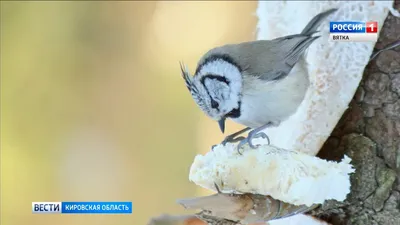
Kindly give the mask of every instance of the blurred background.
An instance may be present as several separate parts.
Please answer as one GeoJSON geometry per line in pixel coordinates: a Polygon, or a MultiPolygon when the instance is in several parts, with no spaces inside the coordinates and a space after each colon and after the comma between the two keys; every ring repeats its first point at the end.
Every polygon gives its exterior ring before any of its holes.
{"type": "MultiPolygon", "coordinates": [[[[209,193],[188,181],[189,169],[195,155],[208,151],[210,146],[224,139],[216,123],[204,115],[195,104],[185,86],[180,74],[179,61],[184,61],[193,73],[199,58],[208,50],[219,45],[255,40],[257,19],[255,13],[257,2],[246,1],[224,2],[207,1],[203,2],[142,1],[132,2],[17,2],[1,1],[1,224],[6,225],[61,225],[146,224],[150,218],[164,213],[173,214],[189,213],[174,201],[180,198],[199,196],[209,193]],[[133,201],[133,213],[128,215],[40,215],[31,213],[32,201],[133,201]]],[[[242,127],[232,123],[227,123],[227,134],[242,127]]]]}

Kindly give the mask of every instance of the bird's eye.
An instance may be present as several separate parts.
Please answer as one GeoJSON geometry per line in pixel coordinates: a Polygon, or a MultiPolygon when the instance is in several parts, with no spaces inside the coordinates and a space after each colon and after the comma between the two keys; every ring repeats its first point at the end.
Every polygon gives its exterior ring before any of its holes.
{"type": "Polygon", "coordinates": [[[215,109],[219,107],[218,101],[217,103],[215,100],[211,99],[211,107],[215,109]]]}

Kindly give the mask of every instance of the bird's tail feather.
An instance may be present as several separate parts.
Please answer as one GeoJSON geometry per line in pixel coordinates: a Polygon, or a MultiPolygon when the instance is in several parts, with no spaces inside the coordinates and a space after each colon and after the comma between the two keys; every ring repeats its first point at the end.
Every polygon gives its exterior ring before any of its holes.
{"type": "Polygon", "coordinates": [[[338,10],[337,8],[333,8],[333,9],[328,10],[317,15],[311,20],[303,30],[301,33],[301,34],[306,35],[311,35],[317,32],[317,29],[325,18],[338,10]]]}

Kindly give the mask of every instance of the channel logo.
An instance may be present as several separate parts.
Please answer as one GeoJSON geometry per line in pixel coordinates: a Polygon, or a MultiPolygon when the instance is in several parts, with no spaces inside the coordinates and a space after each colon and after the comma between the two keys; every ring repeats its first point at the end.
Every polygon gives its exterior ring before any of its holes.
{"type": "Polygon", "coordinates": [[[334,41],[353,42],[376,42],[378,39],[378,23],[375,21],[365,22],[357,21],[359,22],[353,21],[331,21],[330,24],[330,40],[334,41]]]}
{"type": "Polygon", "coordinates": [[[132,213],[132,202],[32,202],[32,213],[37,214],[128,214],[132,213]]]}

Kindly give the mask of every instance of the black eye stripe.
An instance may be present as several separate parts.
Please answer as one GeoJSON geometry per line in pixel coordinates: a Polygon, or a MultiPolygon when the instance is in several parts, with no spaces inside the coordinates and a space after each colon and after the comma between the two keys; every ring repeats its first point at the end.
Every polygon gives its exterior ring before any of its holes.
{"type": "Polygon", "coordinates": [[[225,83],[227,85],[231,84],[230,83],[230,81],[226,79],[226,77],[213,74],[208,74],[204,76],[203,76],[200,81],[205,87],[205,80],[208,79],[217,80],[217,81],[225,83]]]}

